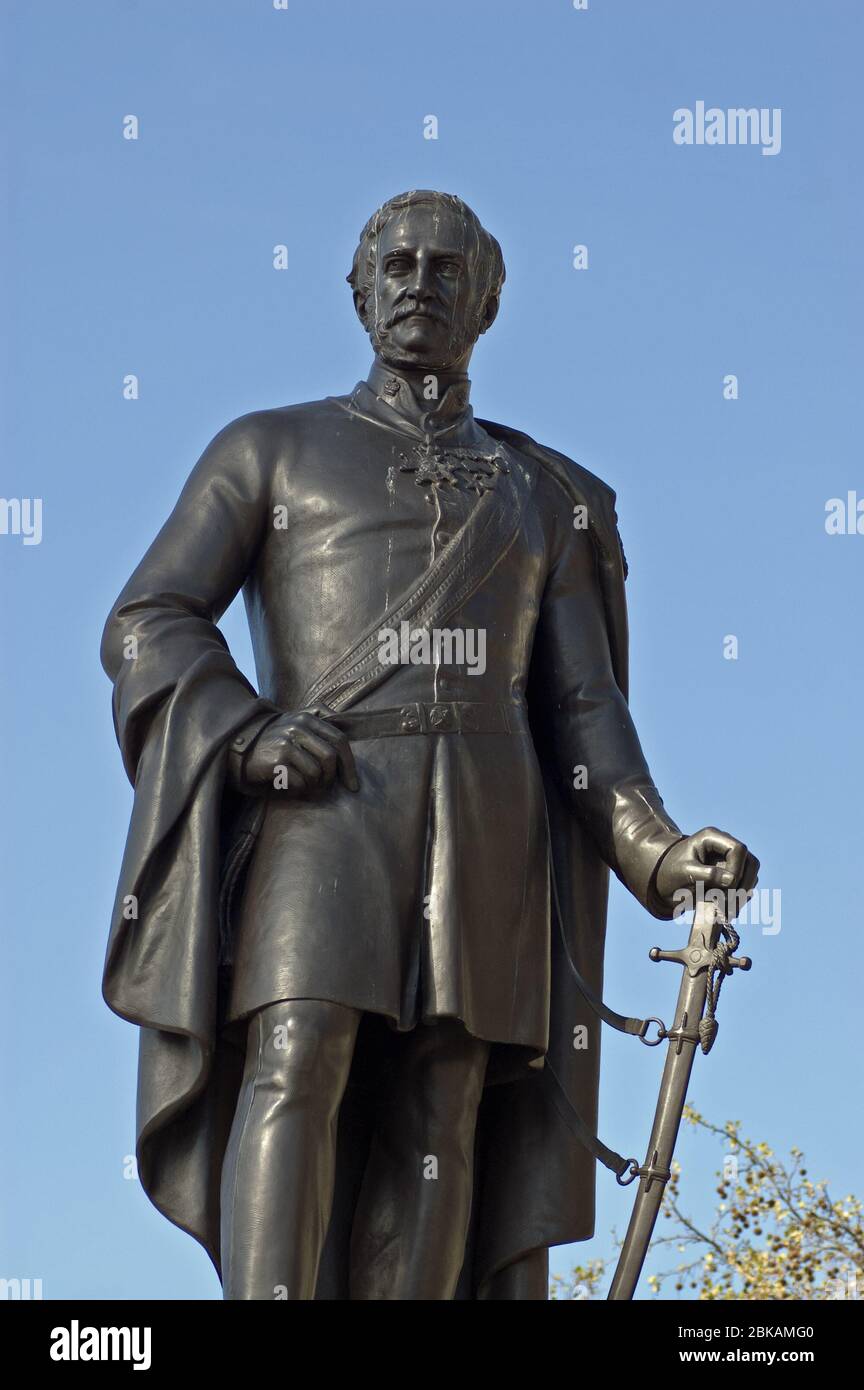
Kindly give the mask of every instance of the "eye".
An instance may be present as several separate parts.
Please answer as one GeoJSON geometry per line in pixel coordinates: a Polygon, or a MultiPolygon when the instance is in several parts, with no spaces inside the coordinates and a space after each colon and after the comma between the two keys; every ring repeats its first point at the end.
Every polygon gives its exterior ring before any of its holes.
{"type": "Polygon", "coordinates": [[[406,273],[410,267],[408,258],[403,256],[395,256],[388,259],[385,266],[386,273],[398,275],[406,273]]]}
{"type": "Polygon", "coordinates": [[[441,274],[449,277],[458,276],[460,269],[460,264],[456,261],[444,261],[439,263],[439,270],[441,274]]]}

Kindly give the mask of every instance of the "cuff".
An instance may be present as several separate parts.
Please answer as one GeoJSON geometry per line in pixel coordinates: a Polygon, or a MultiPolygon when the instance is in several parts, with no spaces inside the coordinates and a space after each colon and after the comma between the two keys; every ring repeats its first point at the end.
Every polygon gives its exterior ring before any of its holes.
{"type": "Polygon", "coordinates": [[[670,906],[668,900],[660,896],[657,892],[656,885],[660,867],[668,852],[673,847],[687,837],[683,834],[677,834],[663,849],[656,861],[648,884],[645,901],[645,905],[654,917],[666,920],[671,920],[675,913],[675,905],[670,906]]]}
{"type": "Polygon", "coordinates": [[[674,905],[659,896],[656,889],[656,878],[660,863],[667,852],[686,836],[665,811],[662,800],[654,786],[642,786],[619,789],[614,824],[614,838],[616,853],[616,870],[623,883],[652,915],[670,921],[674,914],[674,905]]]}
{"type": "Polygon", "coordinates": [[[229,742],[229,759],[233,765],[235,776],[242,776],[243,766],[248,755],[258,738],[265,728],[281,716],[281,712],[270,712],[257,715],[232,736],[229,742]]]}

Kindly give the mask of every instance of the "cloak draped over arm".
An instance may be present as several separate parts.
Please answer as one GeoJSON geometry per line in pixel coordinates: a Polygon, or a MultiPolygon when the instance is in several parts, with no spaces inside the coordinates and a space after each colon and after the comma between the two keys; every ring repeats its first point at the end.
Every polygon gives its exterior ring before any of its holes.
{"type": "MultiPolygon", "coordinates": [[[[122,591],[105,625],[101,651],[103,667],[114,683],[113,707],[115,726],[128,777],[135,784],[138,763],[153,718],[195,662],[224,655],[228,650],[216,624],[242,585],[252,565],[268,519],[268,439],[266,426],[254,414],[231,423],[211,442],[191,474],[172,513],[122,591]]],[[[217,664],[223,677],[249,698],[255,695],[232,661],[217,664]]]]}
{"type": "Polygon", "coordinates": [[[114,684],[113,717],[126,771],[136,791],[113,915],[103,978],[103,996],[115,1013],[141,1026],[137,1120],[139,1176],[149,1197],[165,1215],[204,1242],[213,1258],[218,1175],[213,1160],[230,1117],[230,1085],[206,1086],[216,1069],[219,936],[220,845],[227,741],[275,708],[259,697],[235,664],[216,624],[248,575],[269,521],[269,477],[273,450],[265,412],[239,418],[215,437],[194,469],[170,517],[122,591],[106,623],[102,646],[102,663],[114,684]]]}

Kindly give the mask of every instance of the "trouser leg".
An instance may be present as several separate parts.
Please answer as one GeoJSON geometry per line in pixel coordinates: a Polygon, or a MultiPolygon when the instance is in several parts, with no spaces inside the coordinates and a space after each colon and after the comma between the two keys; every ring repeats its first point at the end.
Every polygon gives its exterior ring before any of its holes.
{"type": "Polygon", "coordinates": [[[354,1220],[351,1246],[350,1297],[355,1300],[452,1300],[464,1258],[472,1195],[474,1142],[477,1115],[491,1045],[468,1034],[460,1022],[446,1020],[434,1025],[422,1025],[400,1040],[394,1076],[377,1126],[354,1220]]]}
{"type": "Polygon", "coordinates": [[[223,1166],[221,1189],[223,1287],[226,1300],[314,1299],[319,1261],[332,1207],[338,1110],[348,1079],[361,1012],[319,1000],[290,1000],[273,1004],[253,1015],[249,1023],[245,1071],[223,1166]]]}
{"type": "Polygon", "coordinates": [[[480,1300],[546,1301],[549,1297],[549,1253],[547,1248],[537,1248],[500,1270],[484,1283],[477,1296],[480,1300]]]}

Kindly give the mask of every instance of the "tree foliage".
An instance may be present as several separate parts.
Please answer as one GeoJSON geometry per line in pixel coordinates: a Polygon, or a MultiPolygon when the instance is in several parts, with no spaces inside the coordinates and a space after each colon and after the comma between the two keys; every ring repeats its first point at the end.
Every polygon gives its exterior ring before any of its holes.
{"type": "MultiPolygon", "coordinates": [[[[861,1297],[864,1290],[864,1231],[861,1201],[855,1197],[833,1200],[826,1182],[810,1179],[803,1152],[794,1147],[787,1158],[778,1157],[766,1143],[753,1141],[741,1135],[739,1122],[729,1121],[723,1127],[711,1124],[691,1106],[685,1107],[684,1121],[721,1141],[726,1149],[716,1188],[717,1202],[712,1220],[704,1229],[682,1208],[681,1167],[675,1162],[662,1207],[659,1233],[652,1242],[651,1251],[673,1251],[683,1258],[671,1267],[647,1276],[646,1283],[655,1295],[703,1300],[821,1300],[861,1297]]],[[[554,1299],[598,1298],[614,1268],[614,1259],[594,1259],[575,1268],[567,1279],[556,1276],[549,1296],[554,1299]]]]}

